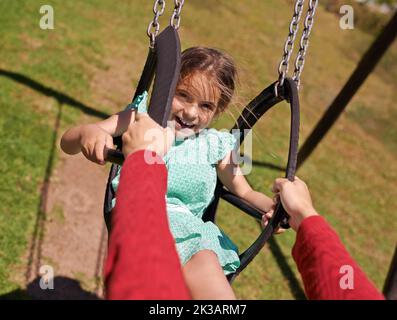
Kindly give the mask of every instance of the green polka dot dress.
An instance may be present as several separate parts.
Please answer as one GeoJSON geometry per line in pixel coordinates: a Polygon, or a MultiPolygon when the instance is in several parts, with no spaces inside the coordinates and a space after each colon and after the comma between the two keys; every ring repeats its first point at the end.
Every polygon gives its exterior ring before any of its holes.
{"type": "MultiPolygon", "coordinates": [[[[197,135],[183,140],[177,140],[164,157],[165,164],[168,170],[168,180],[166,200],[168,218],[171,232],[175,240],[177,250],[182,264],[186,263],[196,253],[203,250],[210,250],[215,252],[226,275],[235,272],[240,264],[237,247],[233,243],[213,222],[203,222],[202,216],[213,199],[217,179],[216,168],[217,163],[236,147],[236,138],[228,132],[223,132],[213,129],[205,129],[197,135]]],[[[146,92],[134,101],[129,107],[138,109],[138,112],[144,112],[147,104],[147,94],[146,92]]],[[[119,181],[119,172],[112,182],[112,186],[116,191],[119,181]]]]}

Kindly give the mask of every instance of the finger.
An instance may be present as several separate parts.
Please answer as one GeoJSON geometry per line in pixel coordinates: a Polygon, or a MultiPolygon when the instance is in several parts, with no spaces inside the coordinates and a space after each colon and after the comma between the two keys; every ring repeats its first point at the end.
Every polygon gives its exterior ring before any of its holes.
{"type": "Polygon", "coordinates": [[[285,229],[280,227],[276,229],[275,234],[278,235],[283,233],[287,230],[285,229]]]}
{"type": "Polygon", "coordinates": [[[136,125],[135,123],[130,123],[127,128],[127,129],[122,135],[122,139],[123,143],[129,139],[131,134],[130,133],[136,125]]]}
{"type": "Polygon", "coordinates": [[[110,136],[106,136],[105,141],[105,146],[103,150],[103,157],[104,161],[106,159],[107,151],[110,149],[115,149],[115,147],[113,143],[113,138],[110,136]]]}
{"type": "Polygon", "coordinates": [[[86,147],[84,146],[82,146],[81,151],[86,158],[89,159],[89,153],[86,147]]]}
{"type": "Polygon", "coordinates": [[[85,157],[89,160],[93,162],[97,162],[95,160],[95,157],[93,155],[93,147],[90,145],[86,144],[83,148],[82,151],[85,157]]]}
{"type": "Polygon", "coordinates": [[[141,122],[147,124],[147,126],[151,127],[152,126],[161,127],[160,125],[149,116],[149,114],[145,113],[140,113],[140,118],[139,118],[141,122]]]}
{"type": "Polygon", "coordinates": [[[269,220],[272,218],[273,214],[273,212],[269,213],[270,212],[266,213],[265,214],[264,216],[269,220]]]}
{"type": "Polygon", "coordinates": [[[97,163],[103,165],[105,164],[104,157],[104,153],[105,145],[106,141],[104,140],[100,140],[95,144],[94,155],[95,153],[95,158],[97,163]]]}
{"type": "Polygon", "coordinates": [[[86,157],[91,161],[95,162],[94,149],[94,143],[86,143],[85,147],[86,151],[86,157]]]}
{"type": "Polygon", "coordinates": [[[109,135],[110,136],[106,136],[105,141],[105,146],[110,149],[114,149],[115,148],[113,142],[113,138],[109,135]]]}
{"type": "Polygon", "coordinates": [[[304,181],[298,177],[295,176],[294,184],[297,185],[298,185],[305,187],[308,191],[308,185],[304,182],[306,181],[304,181]]]}
{"type": "Polygon", "coordinates": [[[263,228],[267,226],[269,222],[267,218],[266,219],[265,215],[262,216],[261,224],[263,228]]]}
{"type": "Polygon", "coordinates": [[[284,178],[277,178],[274,183],[272,188],[272,192],[275,193],[277,193],[281,191],[283,184],[285,184],[288,180],[284,178]]]}
{"type": "Polygon", "coordinates": [[[136,112],[135,119],[135,121],[137,121],[148,118],[150,116],[146,113],[142,112],[136,112]]]}

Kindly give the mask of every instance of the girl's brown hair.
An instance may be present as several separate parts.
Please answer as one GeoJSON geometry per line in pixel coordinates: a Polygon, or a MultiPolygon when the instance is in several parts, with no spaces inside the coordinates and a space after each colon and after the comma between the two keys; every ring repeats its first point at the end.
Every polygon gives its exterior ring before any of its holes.
{"type": "Polygon", "coordinates": [[[231,101],[235,88],[235,84],[237,73],[233,59],[227,54],[216,49],[203,47],[192,47],[182,51],[181,63],[180,81],[185,79],[197,72],[203,73],[220,92],[220,98],[217,107],[217,113],[223,112],[231,101]]]}

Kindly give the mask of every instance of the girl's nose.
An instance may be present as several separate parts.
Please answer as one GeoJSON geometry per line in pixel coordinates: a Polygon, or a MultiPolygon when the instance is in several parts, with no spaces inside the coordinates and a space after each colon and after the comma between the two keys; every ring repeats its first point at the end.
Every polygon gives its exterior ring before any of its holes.
{"type": "Polygon", "coordinates": [[[196,119],[198,115],[198,105],[195,103],[191,103],[187,105],[186,105],[184,109],[184,118],[189,121],[192,121],[196,119]]]}

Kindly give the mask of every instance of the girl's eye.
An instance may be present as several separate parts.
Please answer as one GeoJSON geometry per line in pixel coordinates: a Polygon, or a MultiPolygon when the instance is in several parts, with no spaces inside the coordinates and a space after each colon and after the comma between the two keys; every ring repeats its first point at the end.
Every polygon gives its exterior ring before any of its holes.
{"type": "Polygon", "coordinates": [[[177,91],[177,96],[181,97],[182,98],[186,98],[184,99],[188,98],[188,94],[186,92],[182,91],[177,91]]]}
{"type": "Polygon", "coordinates": [[[204,103],[206,104],[201,104],[201,107],[205,109],[212,110],[213,110],[213,106],[214,107],[212,104],[204,103]]]}

